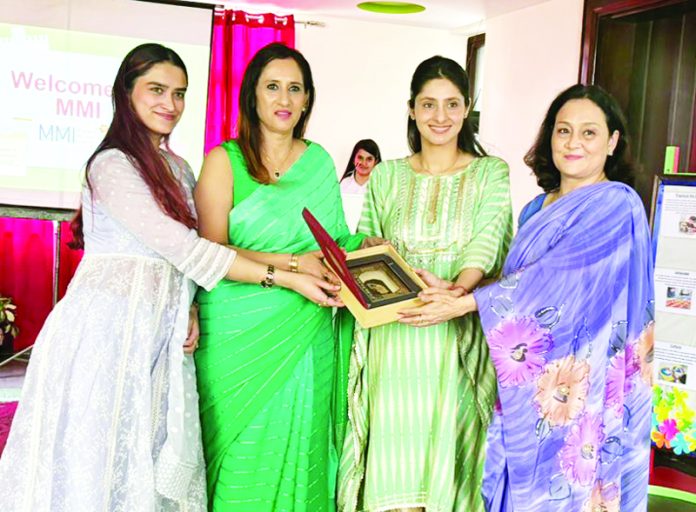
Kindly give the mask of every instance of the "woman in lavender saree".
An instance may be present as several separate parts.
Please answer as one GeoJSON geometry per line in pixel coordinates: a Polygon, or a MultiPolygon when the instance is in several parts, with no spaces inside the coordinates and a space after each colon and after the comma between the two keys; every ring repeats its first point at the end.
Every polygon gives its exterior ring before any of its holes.
{"type": "Polygon", "coordinates": [[[653,309],[652,261],[648,227],[640,198],[626,183],[631,183],[632,171],[628,163],[625,124],[616,102],[599,87],[576,85],[561,93],[551,105],[536,142],[524,161],[533,168],[540,186],[546,191],[523,209],[520,230],[512,246],[499,281],[462,297],[442,289],[447,284],[430,275],[430,284],[436,286],[422,293],[427,305],[404,312],[403,322],[427,325],[478,309],[497,373],[500,394],[488,436],[483,492],[488,511],[637,511],[646,509],[648,480],[653,309]]]}

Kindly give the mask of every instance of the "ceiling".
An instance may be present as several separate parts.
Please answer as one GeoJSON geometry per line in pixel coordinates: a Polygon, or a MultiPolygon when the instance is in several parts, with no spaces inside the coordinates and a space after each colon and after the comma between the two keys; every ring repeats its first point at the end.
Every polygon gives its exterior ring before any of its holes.
{"type": "Polygon", "coordinates": [[[425,6],[426,10],[420,13],[391,15],[367,12],[355,7],[361,0],[278,0],[243,2],[232,0],[198,0],[206,3],[219,4],[253,13],[272,12],[276,14],[295,14],[297,20],[311,21],[313,16],[328,16],[386,23],[402,24],[445,29],[454,29],[463,28],[478,23],[488,18],[544,2],[548,0],[410,0],[425,6]]]}

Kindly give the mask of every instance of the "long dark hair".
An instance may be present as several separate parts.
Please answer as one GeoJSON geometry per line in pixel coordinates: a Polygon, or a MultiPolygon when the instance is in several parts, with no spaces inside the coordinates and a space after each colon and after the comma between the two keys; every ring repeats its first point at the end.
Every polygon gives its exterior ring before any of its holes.
{"type": "MultiPolygon", "coordinates": [[[[420,63],[416,69],[411,80],[409,106],[412,110],[415,106],[415,98],[422,90],[426,83],[431,80],[441,78],[449,80],[457,87],[464,98],[467,108],[471,104],[469,79],[465,70],[454,60],[440,56],[434,56],[420,63]]],[[[486,152],[480,144],[476,141],[469,117],[464,120],[462,128],[458,135],[457,145],[460,150],[477,156],[485,156],[486,152]]],[[[414,119],[408,118],[407,136],[410,149],[414,153],[420,152],[422,148],[421,137],[414,119]]]]}
{"type": "Polygon", "coordinates": [[[604,170],[607,179],[624,183],[630,186],[634,186],[635,171],[631,158],[625,118],[616,100],[606,91],[598,85],[590,85],[576,84],[561,92],[552,102],[546,114],[533,145],[524,157],[524,161],[532,170],[536,177],[538,185],[547,193],[560,187],[560,173],[553,162],[551,145],[551,141],[558,112],[568,101],[576,99],[588,99],[600,108],[604,113],[610,137],[617,130],[620,136],[612,155],[608,155],[605,163],[604,170]]]}
{"type": "MultiPolygon", "coordinates": [[[[112,90],[113,118],[105,137],[88,160],[86,166],[86,180],[91,191],[90,170],[92,164],[99,153],[108,149],[117,149],[125,153],[135,167],[159,205],[167,215],[191,228],[196,228],[196,220],[188,205],[183,189],[153,145],[148,131],[134,110],[131,103],[131,94],[136,80],[147,72],[156,64],[166,62],[180,68],[188,79],[185,65],[179,55],[171,49],[155,43],[146,43],[136,47],[127,54],[119,67],[112,90]]],[[[71,224],[74,239],[69,245],[73,248],[84,248],[82,213],[81,206],[71,224]]],[[[167,149],[169,136],[165,135],[162,141],[167,149]]]]}
{"type": "Polygon", "coordinates": [[[300,52],[281,43],[271,43],[258,51],[249,63],[244,74],[240,90],[239,102],[238,133],[237,142],[245,158],[248,167],[248,171],[254,180],[261,183],[270,183],[269,172],[263,164],[261,156],[261,139],[260,122],[257,111],[256,88],[260,77],[265,67],[272,61],[278,59],[291,59],[295,61],[300,69],[302,75],[304,88],[308,98],[306,107],[303,111],[297,124],[293,130],[293,137],[297,139],[302,138],[306,129],[307,122],[311,114],[315,98],[315,92],[311,70],[307,61],[300,52]]]}
{"type": "Polygon", "coordinates": [[[375,165],[381,162],[381,154],[377,143],[371,139],[362,139],[355,144],[343,175],[340,181],[342,181],[354,174],[355,170],[355,166],[354,162],[357,154],[361,149],[371,154],[375,159],[375,165]]]}

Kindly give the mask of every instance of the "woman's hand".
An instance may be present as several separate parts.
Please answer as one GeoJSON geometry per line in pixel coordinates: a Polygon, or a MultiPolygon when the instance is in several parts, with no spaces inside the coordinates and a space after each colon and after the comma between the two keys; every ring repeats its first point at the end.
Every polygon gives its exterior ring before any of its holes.
{"type": "Polygon", "coordinates": [[[337,285],[315,276],[304,273],[288,273],[287,280],[287,287],[300,294],[311,301],[323,307],[342,307],[345,306],[337,295],[341,285],[337,285]]]}
{"type": "Polygon", "coordinates": [[[476,310],[476,303],[473,294],[463,295],[461,289],[448,290],[439,288],[429,288],[420,292],[419,297],[425,304],[417,307],[405,309],[398,312],[400,316],[399,322],[404,324],[411,325],[418,327],[426,327],[442,323],[464,315],[472,311],[476,310]]]}
{"type": "Polygon", "coordinates": [[[298,273],[304,273],[324,280],[335,285],[340,285],[340,282],[333,272],[326,266],[323,260],[323,254],[321,250],[309,252],[298,256],[298,273]]]}
{"type": "Polygon", "coordinates": [[[187,338],[183,346],[184,352],[187,354],[193,354],[198,346],[200,333],[198,311],[198,307],[195,303],[190,306],[189,314],[188,333],[187,338]]]}
{"type": "Polygon", "coordinates": [[[428,287],[433,288],[449,290],[453,288],[454,283],[440,278],[434,274],[424,269],[414,268],[414,272],[425,282],[428,287]]]}
{"type": "Polygon", "coordinates": [[[372,247],[380,245],[389,245],[390,241],[386,239],[379,237],[367,237],[361,242],[360,248],[363,249],[372,247]]]}

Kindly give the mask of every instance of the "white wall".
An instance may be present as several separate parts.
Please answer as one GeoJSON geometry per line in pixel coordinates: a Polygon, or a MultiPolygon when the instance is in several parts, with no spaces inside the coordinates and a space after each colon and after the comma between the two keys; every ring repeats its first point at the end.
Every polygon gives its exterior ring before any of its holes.
{"type": "Polygon", "coordinates": [[[384,159],[403,157],[409,153],[406,137],[407,105],[411,77],[417,65],[423,60],[437,54],[452,58],[464,66],[466,58],[466,37],[446,30],[428,29],[397,25],[311,16],[310,19],[325,22],[325,28],[296,26],[296,46],[306,57],[311,65],[317,92],[317,101],[308,126],[307,137],[322,144],[333,157],[339,174],[344,170],[354,144],[361,138],[372,138],[378,143],[384,159]]]}
{"type": "Polygon", "coordinates": [[[583,0],[551,0],[544,3],[486,20],[486,47],[485,92],[481,106],[482,114],[480,132],[481,140],[492,153],[505,159],[510,164],[513,205],[516,216],[524,205],[540,191],[529,168],[524,165],[522,158],[532,144],[547,108],[553,99],[560,91],[577,82],[580,58],[583,0]]]}

